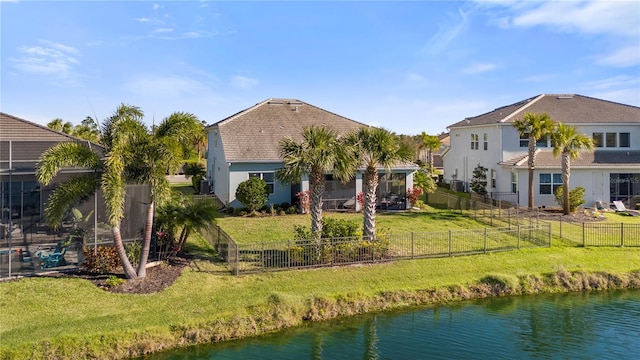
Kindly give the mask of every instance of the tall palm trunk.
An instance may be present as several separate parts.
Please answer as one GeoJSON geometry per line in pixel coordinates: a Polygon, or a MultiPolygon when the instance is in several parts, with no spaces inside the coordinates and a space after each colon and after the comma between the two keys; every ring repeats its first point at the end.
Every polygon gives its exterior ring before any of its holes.
{"type": "Polygon", "coordinates": [[[369,166],[366,170],[364,176],[364,193],[365,197],[364,212],[364,236],[368,239],[372,239],[375,237],[376,227],[375,218],[377,198],[376,195],[378,184],[377,168],[369,166]]]}
{"type": "Polygon", "coordinates": [[[528,174],[529,178],[528,179],[528,207],[531,211],[534,207],[534,181],[535,159],[536,141],[535,137],[529,137],[528,152],[528,174]]]}
{"type": "Polygon", "coordinates": [[[112,232],[114,239],[115,246],[126,277],[128,279],[132,279],[137,277],[137,274],[131,263],[128,258],[122,240],[120,229],[120,224],[113,226],[112,232]]]}
{"type": "Polygon", "coordinates": [[[324,171],[316,169],[310,175],[311,204],[310,212],[311,211],[312,232],[317,239],[321,238],[322,228],[322,208],[323,204],[324,182],[324,171]]]}
{"type": "Polygon", "coordinates": [[[568,152],[562,152],[562,161],[561,165],[562,171],[563,193],[563,211],[564,215],[570,215],[570,200],[569,196],[570,192],[569,190],[570,182],[570,162],[571,154],[568,152]]]}
{"type": "Polygon", "coordinates": [[[137,271],[138,277],[142,278],[146,276],[146,265],[148,261],[149,254],[152,234],[153,220],[154,211],[155,207],[155,201],[152,199],[147,210],[147,217],[145,226],[145,230],[143,240],[139,262],[137,271]]]}

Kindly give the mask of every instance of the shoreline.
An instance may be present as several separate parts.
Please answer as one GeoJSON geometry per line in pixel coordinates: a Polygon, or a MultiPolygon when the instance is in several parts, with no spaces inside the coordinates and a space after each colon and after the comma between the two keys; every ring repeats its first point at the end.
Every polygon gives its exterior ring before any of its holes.
{"type": "Polygon", "coordinates": [[[560,268],[553,272],[540,275],[524,274],[490,273],[470,285],[451,285],[428,289],[384,291],[372,296],[356,292],[325,296],[312,295],[301,302],[291,298],[285,293],[271,293],[265,304],[252,306],[244,309],[242,314],[230,315],[214,321],[170,326],[164,329],[132,329],[80,338],[69,337],[55,343],[47,341],[23,344],[12,349],[1,348],[0,357],[15,359],[22,358],[39,359],[61,358],[70,359],[95,358],[100,359],[131,358],[183,347],[251,337],[302,325],[306,322],[327,320],[367,313],[386,311],[419,306],[432,306],[448,304],[460,301],[493,297],[588,291],[599,291],[640,288],[640,268],[628,273],[615,273],[580,270],[570,271],[560,268]]]}

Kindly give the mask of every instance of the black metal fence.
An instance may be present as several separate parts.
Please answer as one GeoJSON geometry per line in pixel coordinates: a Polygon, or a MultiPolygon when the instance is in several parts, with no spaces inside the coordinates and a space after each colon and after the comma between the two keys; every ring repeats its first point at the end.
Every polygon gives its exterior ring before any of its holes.
{"type": "Polygon", "coordinates": [[[512,227],[490,228],[423,233],[392,233],[372,240],[363,237],[299,240],[251,244],[237,244],[223,230],[216,226],[201,233],[216,250],[229,269],[234,274],[292,269],[335,266],[348,264],[380,262],[394,260],[469,255],[503,251],[511,251],[526,248],[551,246],[551,227],[547,224],[530,226],[517,225],[512,227]]]}
{"type": "MultiPolygon", "coordinates": [[[[565,216],[558,214],[551,219],[547,213],[543,210],[536,209],[532,211],[514,204],[510,202],[492,199],[485,199],[478,197],[462,197],[440,191],[426,195],[427,204],[439,208],[459,212],[493,227],[512,226],[536,226],[544,224],[550,225],[552,234],[558,238],[569,241],[582,246],[622,246],[635,247],[640,246],[640,224],[592,222],[568,222],[565,216]]],[[[597,216],[594,212],[584,209],[590,216],[597,216]]]]}

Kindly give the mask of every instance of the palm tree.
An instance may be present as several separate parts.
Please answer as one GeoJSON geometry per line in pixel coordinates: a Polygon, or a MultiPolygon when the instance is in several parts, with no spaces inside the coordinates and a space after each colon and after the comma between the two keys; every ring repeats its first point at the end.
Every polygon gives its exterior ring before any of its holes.
{"type": "Polygon", "coordinates": [[[176,112],[164,119],[162,123],[156,129],[155,134],[160,137],[175,137],[183,146],[183,157],[185,160],[192,157],[195,151],[197,156],[197,160],[199,161],[206,145],[206,133],[204,129],[204,123],[197,118],[194,114],[182,112],[176,112]]]}
{"type": "Polygon", "coordinates": [[[146,276],[146,265],[150,246],[154,208],[157,200],[166,198],[170,190],[164,175],[168,168],[177,168],[176,161],[181,156],[176,156],[176,149],[181,149],[179,141],[170,137],[153,137],[142,122],[143,114],[139,108],[123,104],[103,123],[103,141],[106,148],[105,159],[101,160],[85,143],[66,142],[60,143],[45,152],[38,161],[36,176],[41,183],[48,185],[62,168],[79,166],[94,169],[94,175],[80,175],[60,184],[50,197],[45,214],[48,224],[57,225],[72,205],[85,199],[100,186],[103,190],[108,223],[112,228],[115,246],[126,277],[133,278],[146,276]],[[122,240],[120,229],[121,222],[124,216],[125,190],[127,184],[150,184],[151,190],[141,254],[137,272],[128,259],[122,240]]]}
{"type": "Polygon", "coordinates": [[[364,236],[371,239],[375,237],[375,215],[377,202],[376,195],[378,184],[378,167],[383,167],[389,172],[392,165],[400,161],[410,161],[413,155],[412,151],[397,139],[396,135],[384,129],[378,128],[361,128],[361,129],[348,135],[345,139],[345,143],[352,147],[359,164],[365,167],[363,179],[364,195],[364,236]]]}
{"type": "Polygon", "coordinates": [[[570,180],[570,165],[571,159],[578,158],[580,150],[593,150],[594,146],[592,139],[586,135],[578,133],[574,126],[558,123],[552,135],[554,157],[561,154],[562,181],[563,183],[563,214],[567,216],[570,212],[569,186],[570,180]]]}
{"type": "Polygon", "coordinates": [[[521,137],[528,136],[528,168],[529,172],[528,187],[528,205],[529,209],[533,209],[534,205],[534,194],[533,189],[536,151],[536,142],[542,138],[550,134],[553,129],[554,123],[546,113],[538,114],[529,112],[524,114],[522,118],[514,121],[514,126],[519,133],[521,137]]]}
{"type": "Polygon", "coordinates": [[[299,182],[303,175],[308,175],[311,194],[311,230],[318,239],[322,231],[322,210],[325,174],[332,172],[335,178],[344,181],[350,180],[355,174],[356,169],[355,160],[351,152],[346,150],[345,146],[339,146],[336,133],[329,128],[314,126],[303,129],[302,141],[298,142],[290,138],[279,140],[280,151],[285,166],[276,172],[277,179],[284,182],[293,183],[299,182]]]}
{"type": "Polygon", "coordinates": [[[434,172],[433,165],[433,152],[439,149],[441,145],[440,139],[436,136],[427,134],[423,131],[420,135],[421,144],[421,148],[426,149],[427,151],[427,162],[429,171],[432,173],[434,172]]]}

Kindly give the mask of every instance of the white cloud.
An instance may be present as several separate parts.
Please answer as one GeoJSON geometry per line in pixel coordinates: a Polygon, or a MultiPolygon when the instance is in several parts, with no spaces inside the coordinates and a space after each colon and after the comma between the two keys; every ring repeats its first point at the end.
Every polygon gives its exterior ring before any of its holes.
{"type": "Polygon", "coordinates": [[[433,55],[441,52],[461,33],[468,27],[468,18],[469,12],[459,8],[458,14],[448,14],[449,20],[445,23],[440,23],[438,32],[430,38],[420,52],[429,55],[433,55]]]}
{"type": "Polygon", "coordinates": [[[636,43],[631,45],[620,48],[616,50],[611,53],[596,56],[596,63],[600,65],[610,66],[617,67],[628,67],[638,65],[640,64],[640,44],[636,43]]]}
{"type": "Polygon", "coordinates": [[[153,4],[152,8],[154,9],[152,10],[157,10],[161,8],[162,6],[159,4],[155,3],[156,4],[153,4]]]}
{"type": "Polygon", "coordinates": [[[231,85],[234,87],[244,90],[250,89],[258,85],[259,81],[256,79],[238,75],[239,76],[233,76],[231,79],[231,85]]]}
{"type": "Polygon", "coordinates": [[[145,23],[146,22],[150,22],[151,20],[151,19],[144,17],[139,17],[141,18],[137,18],[133,19],[139,22],[145,23]]]}
{"type": "Polygon", "coordinates": [[[551,26],[562,31],[573,31],[596,34],[603,33],[633,37],[637,37],[640,24],[640,13],[638,3],[634,1],[554,1],[538,3],[532,8],[527,9],[514,16],[512,22],[513,26],[529,26],[544,25],[551,26]]]}
{"type": "Polygon", "coordinates": [[[480,64],[475,64],[464,69],[463,68],[463,73],[468,74],[476,74],[488,72],[496,69],[500,66],[499,65],[491,63],[478,63],[480,64]]]}
{"type": "Polygon", "coordinates": [[[153,29],[153,33],[167,33],[172,32],[175,30],[172,28],[159,28],[154,30],[153,29]]]}
{"type": "Polygon", "coordinates": [[[640,106],[640,77],[624,75],[607,78],[588,82],[581,84],[581,89],[583,89],[584,93],[594,97],[636,106],[640,106]]]}
{"type": "Polygon", "coordinates": [[[605,90],[618,87],[636,87],[640,89],[640,78],[626,75],[619,75],[621,76],[616,76],[599,80],[587,82],[583,84],[583,88],[588,89],[605,90]]]}
{"type": "Polygon", "coordinates": [[[81,54],[78,50],[72,47],[66,45],[45,40],[41,40],[42,46],[23,46],[18,49],[20,53],[20,58],[9,59],[14,65],[14,67],[24,72],[36,74],[53,76],[59,79],[63,79],[72,84],[77,76],[74,72],[74,67],[80,63],[75,56],[81,54]]]}

